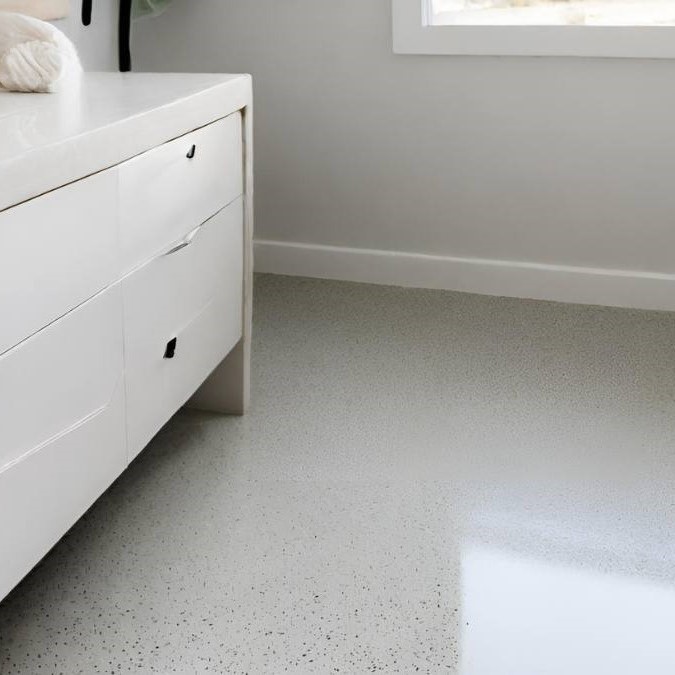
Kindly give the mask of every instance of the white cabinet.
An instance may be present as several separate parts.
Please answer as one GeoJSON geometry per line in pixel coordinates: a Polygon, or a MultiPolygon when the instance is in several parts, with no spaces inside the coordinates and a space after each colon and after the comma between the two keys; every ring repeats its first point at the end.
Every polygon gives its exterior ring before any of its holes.
{"type": "MultiPolygon", "coordinates": [[[[155,109],[148,108],[146,91],[135,91],[135,77],[105,79],[118,93],[120,105],[82,106],[92,117],[81,121],[82,129],[69,127],[47,148],[43,128],[27,156],[23,137],[15,164],[4,163],[0,147],[0,183],[11,167],[26,176],[29,163],[42,153],[47,175],[59,175],[55,163],[70,145],[72,152],[62,174],[69,177],[80,163],[83,146],[101,154],[100,167],[94,171],[88,154],[80,179],[48,187],[36,180],[36,196],[0,210],[0,600],[23,577],[117,477],[179,407],[194,396],[211,409],[241,413],[247,402],[250,329],[251,261],[251,148],[250,79],[230,76],[157,76],[158,87],[168,81],[165,101],[155,109]],[[132,130],[152,138],[163,129],[168,137],[137,152],[139,140],[134,136],[131,153],[110,164],[110,147],[125,148],[132,130]],[[205,77],[213,78],[206,90],[192,90],[205,77]]],[[[41,98],[35,117],[41,114],[54,98],[41,98]]],[[[20,111],[31,99],[16,100],[20,111]]]]}

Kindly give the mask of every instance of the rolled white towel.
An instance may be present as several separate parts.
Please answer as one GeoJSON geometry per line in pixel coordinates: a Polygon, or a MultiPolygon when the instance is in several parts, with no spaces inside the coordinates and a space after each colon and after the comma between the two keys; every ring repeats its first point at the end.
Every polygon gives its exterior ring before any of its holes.
{"type": "Polygon", "coordinates": [[[82,68],[74,45],[62,32],[52,25],[37,19],[20,14],[5,12],[0,12],[0,87],[13,91],[34,92],[53,92],[63,88],[68,83],[79,78],[82,68]]]}

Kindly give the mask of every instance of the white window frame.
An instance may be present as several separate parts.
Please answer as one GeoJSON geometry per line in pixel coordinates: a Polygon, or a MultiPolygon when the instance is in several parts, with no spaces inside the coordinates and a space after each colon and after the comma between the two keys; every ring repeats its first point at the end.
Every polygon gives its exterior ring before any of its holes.
{"type": "Polygon", "coordinates": [[[400,54],[480,55],[489,56],[551,56],[645,58],[675,58],[675,27],[526,26],[430,26],[427,14],[429,5],[427,0],[393,0],[393,22],[394,52],[400,54]]]}

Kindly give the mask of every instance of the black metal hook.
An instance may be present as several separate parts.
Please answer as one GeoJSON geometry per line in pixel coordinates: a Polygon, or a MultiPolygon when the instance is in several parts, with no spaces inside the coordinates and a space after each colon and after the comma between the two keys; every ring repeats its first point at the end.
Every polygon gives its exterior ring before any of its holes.
{"type": "MultiPolygon", "coordinates": [[[[130,34],[131,28],[132,0],[119,0],[118,41],[118,50],[119,68],[120,72],[127,72],[131,70],[130,34]]],[[[92,18],[92,10],[93,0],[83,0],[81,10],[81,19],[84,26],[90,26],[92,18]]]]}
{"type": "Polygon", "coordinates": [[[131,26],[132,0],[120,0],[119,11],[118,43],[119,61],[119,68],[120,72],[127,72],[131,70],[130,36],[131,26]]]}
{"type": "Polygon", "coordinates": [[[91,23],[92,13],[92,0],[83,0],[82,5],[81,16],[83,25],[88,27],[91,23]]]}

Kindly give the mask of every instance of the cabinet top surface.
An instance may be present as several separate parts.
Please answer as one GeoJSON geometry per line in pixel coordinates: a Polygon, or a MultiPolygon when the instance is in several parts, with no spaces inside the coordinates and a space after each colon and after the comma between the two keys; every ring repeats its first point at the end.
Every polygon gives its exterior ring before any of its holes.
{"type": "Polygon", "coordinates": [[[0,210],[116,164],[169,140],[243,108],[251,103],[251,83],[248,75],[154,73],[86,73],[79,84],[57,94],[23,94],[0,91],[0,210]]]}

